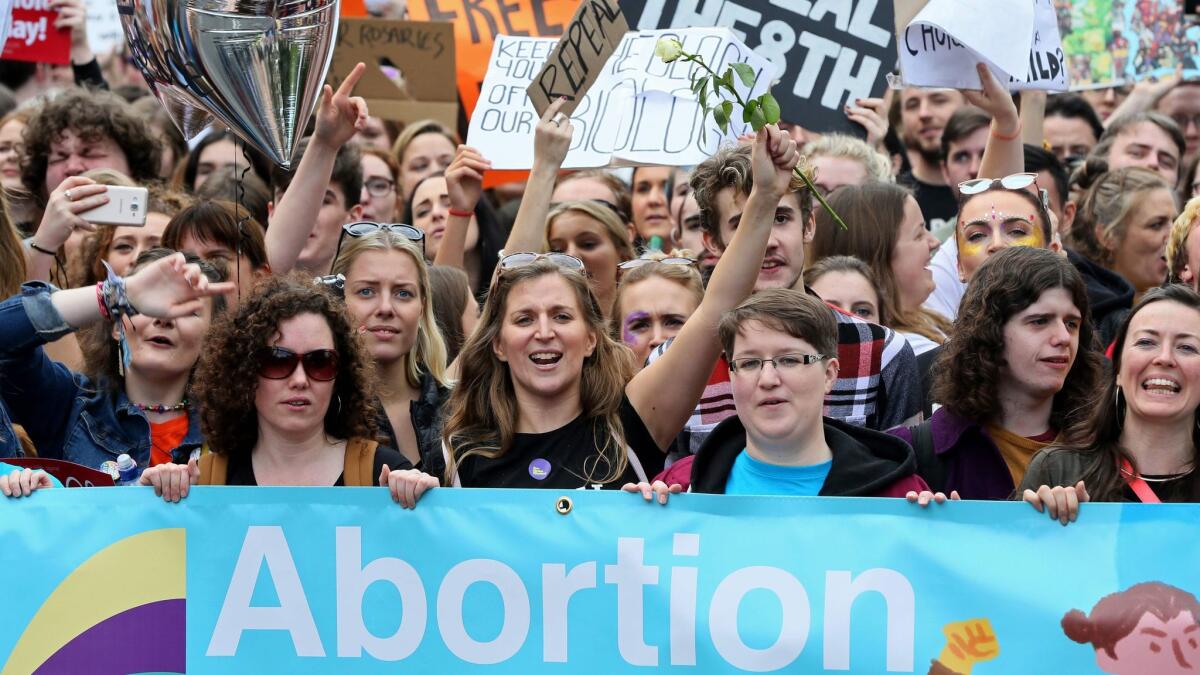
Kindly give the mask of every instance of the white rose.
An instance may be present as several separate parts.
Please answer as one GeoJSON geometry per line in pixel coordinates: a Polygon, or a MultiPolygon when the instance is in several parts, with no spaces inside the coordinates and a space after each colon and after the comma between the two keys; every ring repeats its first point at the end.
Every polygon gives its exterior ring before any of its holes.
{"type": "Polygon", "coordinates": [[[670,37],[663,37],[658,40],[655,47],[655,54],[665,63],[670,63],[678,59],[682,54],[682,45],[676,38],[670,37]]]}

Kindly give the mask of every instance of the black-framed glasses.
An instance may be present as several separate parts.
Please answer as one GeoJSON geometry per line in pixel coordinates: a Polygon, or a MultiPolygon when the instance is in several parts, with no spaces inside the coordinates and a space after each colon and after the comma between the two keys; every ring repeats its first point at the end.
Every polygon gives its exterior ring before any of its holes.
{"type": "Polygon", "coordinates": [[[625,270],[634,269],[645,265],[654,263],[668,265],[695,265],[696,261],[685,257],[666,257],[661,259],[643,258],[637,258],[620,263],[618,267],[625,270]]]}
{"type": "Polygon", "coordinates": [[[379,223],[371,221],[361,221],[343,225],[335,251],[334,261],[331,265],[330,273],[338,257],[345,237],[349,236],[357,238],[367,236],[376,232],[383,230],[403,236],[419,245],[423,257],[425,252],[425,236],[423,231],[411,225],[400,223],[379,223]]]}
{"type": "Polygon", "coordinates": [[[1036,183],[1037,173],[1023,172],[997,179],[985,178],[978,178],[958,183],[958,189],[961,194],[968,195],[980,194],[998,183],[1006,190],[1020,190],[1036,183]]]}
{"type": "Polygon", "coordinates": [[[560,268],[583,272],[584,264],[582,260],[568,254],[555,252],[543,253],[521,252],[506,255],[501,258],[498,264],[499,269],[508,270],[529,265],[543,259],[548,260],[560,268]]]}
{"type": "Polygon", "coordinates": [[[268,379],[279,380],[288,378],[293,374],[298,364],[303,363],[306,376],[315,381],[326,382],[334,380],[337,374],[338,360],[338,353],[331,349],[320,349],[301,354],[282,347],[263,347],[254,354],[258,364],[258,375],[268,379]]]}
{"type": "Polygon", "coordinates": [[[376,177],[364,181],[364,186],[370,196],[377,197],[385,197],[394,190],[395,182],[392,180],[380,177],[376,177]]]}
{"type": "Polygon", "coordinates": [[[729,363],[731,371],[747,374],[755,374],[761,372],[767,363],[771,363],[777,371],[786,371],[801,365],[810,365],[826,358],[824,354],[809,354],[793,353],[780,355],[770,359],[758,357],[748,357],[730,360],[729,363]]]}

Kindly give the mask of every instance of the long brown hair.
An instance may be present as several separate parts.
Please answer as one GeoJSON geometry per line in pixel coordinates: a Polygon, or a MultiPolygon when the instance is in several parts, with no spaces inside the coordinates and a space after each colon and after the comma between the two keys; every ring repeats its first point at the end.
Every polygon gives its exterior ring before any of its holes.
{"type": "Polygon", "coordinates": [[[816,230],[808,259],[808,267],[827,256],[844,255],[856,257],[867,263],[876,274],[882,314],[891,318],[888,327],[900,331],[915,333],[941,344],[951,329],[950,321],[941,316],[922,308],[905,312],[901,310],[900,289],[892,271],[891,258],[899,237],[899,231],[904,219],[904,207],[911,194],[905,189],[894,184],[869,183],[862,185],[847,185],[834,191],[827,199],[832,209],[843,217],[849,228],[843,229],[834,222],[825,209],[816,210],[816,230]]]}
{"type": "Polygon", "coordinates": [[[618,479],[627,467],[619,410],[625,387],[635,372],[632,351],[609,337],[603,313],[582,272],[565,270],[546,260],[537,260],[531,264],[499,272],[483,308],[479,323],[459,354],[460,378],[446,405],[446,422],[442,437],[449,451],[444,483],[451,484],[459,464],[469,457],[498,458],[511,450],[516,432],[518,411],[514,387],[507,366],[494,354],[493,345],[499,338],[504,319],[507,299],[514,287],[523,282],[548,275],[556,275],[565,280],[574,293],[583,319],[597,338],[595,351],[583,363],[580,391],[582,410],[598,431],[607,430],[605,445],[597,451],[610,469],[604,476],[587,476],[589,482],[608,483],[618,479]]]}
{"type": "MultiPolygon", "coordinates": [[[[1112,355],[1111,375],[1100,390],[1090,413],[1073,429],[1068,429],[1066,436],[1076,440],[1074,445],[1048,450],[1052,452],[1068,451],[1085,453],[1091,457],[1080,479],[1084,481],[1093,501],[1121,501],[1125,484],[1119,469],[1123,460],[1127,460],[1135,472],[1138,471],[1135,460],[1119,445],[1126,409],[1119,391],[1118,378],[1121,371],[1123,349],[1132,320],[1143,309],[1154,302],[1171,301],[1200,314],[1200,294],[1183,285],[1172,284],[1148,291],[1122,322],[1116,334],[1112,355]]],[[[1200,502],[1200,472],[1193,472],[1182,485],[1177,487],[1176,499],[1166,501],[1200,502]]],[[[1192,426],[1192,444],[1200,448],[1200,415],[1192,426]]]]}
{"type": "Polygon", "coordinates": [[[0,298],[8,298],[18,293],[27,276],[26,263],[23,244],[15,225],[8,210],[7,198],[0,189],[0,298]]]}

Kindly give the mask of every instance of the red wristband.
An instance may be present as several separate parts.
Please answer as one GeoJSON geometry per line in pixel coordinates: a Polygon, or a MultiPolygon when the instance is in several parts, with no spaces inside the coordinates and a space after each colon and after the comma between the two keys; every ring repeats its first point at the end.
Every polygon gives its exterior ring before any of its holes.
{"type": "Polygon", "coordinates": [[[473,211],[460,210],[453,208],[448,209],[448,214],[452,216],[464,218],[469,218],[475,215],[473,211]]]}
{"type": "Polygon", "coordinates": [[[994,126],[991,131],[992,136],[1001,141],[1012,141],[1017,139],[1021,136],[1022,130],[1022,126],[1020,121],[1018,121],[1018,126],[1015,132],[1011,135],[1003,135],[997,132],[994,126]]]}
{"type": "Polygon", "coordinates": [[[96,283],[96,296],[101,316],[106,320],[111,320],[111,316],[105,304],[103,294],[103,281],[96,283]]]}

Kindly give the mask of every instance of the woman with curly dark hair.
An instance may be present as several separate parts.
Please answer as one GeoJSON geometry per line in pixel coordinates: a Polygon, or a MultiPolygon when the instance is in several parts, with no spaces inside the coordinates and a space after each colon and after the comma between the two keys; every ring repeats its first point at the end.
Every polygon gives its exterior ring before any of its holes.
{"type": "Polygon", "coordinates": [[[266,279],[235,313],[213,327],[193,385],[210,451],[197,463],[156,467],[142,477],[170,502],[186,496],[189,484],[324,486],[361,486],[374,484],[376,475],[380,485],[396,484],[393,474],[400,475],[411,465],[395,450],[376,443],[370,357],[351,327],[345,308],[322,286],[299,274],[266,279]]]}
{"type": "Polygon", "coordinates": [[[1118,329],[1112,355],[1112,374],[1099,390],[1095,405],[1071,444],[1046,449],[1034,457],[1019,488],[1021,498],[1065,524],[1076,519],[1080,503],[1088,501],[1119,502],[1200,502],[1200,473],[1195,472],[1200,431],[1200,295],[1187,286],[1175,284],[1151,290],[1132,310],[1118,329]]]}
{"type": "Polygon", "coordinates": [[[929,420],[915,427],[899,427],[889,432],[908,441],[917,452],[918,472],[935,492],[956,493],[965,499],[1008,499],[1024,476],[1031,457],[1079,420],[1098,381],[1102,358],[1094,348],[1085,285],[1080,275],[1064,257],[1049,250],[1020,246],[995,252],[973,275],[949,340],[934,365],[933,399],[943,405],[929,420]]]}
{"type": "Polygon", "coordinates": [[[116,170],[140,185],[156,180],[160,164],[160,148],[147,130],[145,123],[123,100],[108,92],[73,88],[51,98],[29,120],[23,136],[24,146],[21,181],[43,211],[27,252],[30,279],[48,280],[57,257],[64,256],[66,269],[72,269],[85,233],[95,231],[95,226],[78,215],[108,202],[107,187],[79,175],[89,170],[103,168],[116,170]]]}

